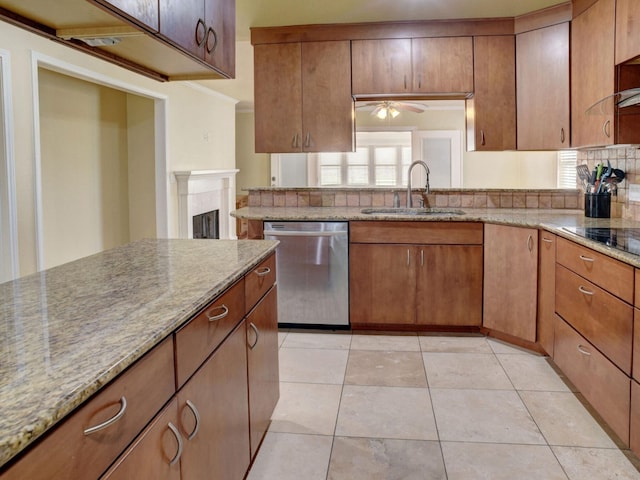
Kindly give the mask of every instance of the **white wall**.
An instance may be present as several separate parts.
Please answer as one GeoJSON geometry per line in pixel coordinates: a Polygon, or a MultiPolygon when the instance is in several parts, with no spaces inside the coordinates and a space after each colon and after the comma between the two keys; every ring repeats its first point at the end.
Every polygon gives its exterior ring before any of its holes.
{"type": "Polygon", "coordinates": [[[177,237],[177,194],[174,181],[170,175],[172,171],[198,169],[227,169],[235,167],[235,100],[215,93],[197,85],[181,82],[160,83],[43,38],[0,21],[0,48],[8,50],[11,54],[14,116],[16,178],[20,274],[24,275],[36,271],[37,248],[36,227],[36,184],[35,180],[36,140],[34,133],[34,82],[32,74],[32,52],[81,68],[124,85],[129,85],[153,98],[166,99],[166,180],[170,182],[167,218],[169,237],[177,237]]]}

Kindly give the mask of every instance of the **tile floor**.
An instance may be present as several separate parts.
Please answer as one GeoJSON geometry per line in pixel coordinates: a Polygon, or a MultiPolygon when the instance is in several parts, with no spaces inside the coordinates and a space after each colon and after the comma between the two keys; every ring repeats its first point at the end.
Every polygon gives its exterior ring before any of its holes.
{"type": "Polygon", "coordinates": [[[636,456],[617,447],[617,440],[608,434],[544,357],[480,336],[446,336],[333,333],[294,331],[281,331],[280,336],[280,365],[281,397],[273,416],[271,425],[247,480],[409,480],[420,479],[477,480],[481,479],[558,480],[640,479],[636,456]]]}

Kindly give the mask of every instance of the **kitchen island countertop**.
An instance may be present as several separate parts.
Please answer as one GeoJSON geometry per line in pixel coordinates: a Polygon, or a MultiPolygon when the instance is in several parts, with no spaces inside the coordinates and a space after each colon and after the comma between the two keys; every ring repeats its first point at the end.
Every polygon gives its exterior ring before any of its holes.
{"type": "Polygon", "coordinates": [[[0,285],[0,467],[188,320],[215,297],[253,268],[276,249],[277,242],[249,240],[143,240],[72,262],[0,285]]]}
{"type": "Polygon", "coordinates": [[[583,210],[560,209],[473,208],[444,207],[431,209],[438,213],[426,215],[405,215],[378,213],[374,214],[362,212],[371,209],[384,209],[388,207],[244,207],[231,213],[234,217],[250,220],[275,221],[455,221],[492,223],[532,228],[540,228],[588,247],[634,266],[640,269],[640,256],[613,248],[567,231],[562,227],[636,228],[640,229],[640,223],[619,218],[595,218],[585,217],[583,210]],[[464,212],[462,214],[446,213],[452,211],[464,212]]]}

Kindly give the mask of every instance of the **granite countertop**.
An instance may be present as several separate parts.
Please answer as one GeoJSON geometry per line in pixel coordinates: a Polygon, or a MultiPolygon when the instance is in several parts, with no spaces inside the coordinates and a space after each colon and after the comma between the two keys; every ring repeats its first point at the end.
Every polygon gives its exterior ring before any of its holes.
{"type": "Polygon", "coordinates": [[[640,223],[619,218],[586,218],[583,210],[555,209],[523,209],[489,208],[482,209],[447,207],[429,209],[439,213],[427,215],[369,214],[361,212],[368,209],[385,209],[389,207],[245,207],[230,213],[235,217],[252,220],[275,221],[420,221],[465,221],[491,223],[544,229],[634,266],[640,269],[640,256],[620,250],[566,231],[563,227],[640,228],[640,223]],[[464,213],[460,214],[446,213],[451,211],[464,213]]]}
{"type": "Polygon", "coordinates": [[[256,240],[143,240],[0,285],[0,467],[76,407],[169,335],[225,289],[257,265],[276,248],[277,242],[256,240]]]}

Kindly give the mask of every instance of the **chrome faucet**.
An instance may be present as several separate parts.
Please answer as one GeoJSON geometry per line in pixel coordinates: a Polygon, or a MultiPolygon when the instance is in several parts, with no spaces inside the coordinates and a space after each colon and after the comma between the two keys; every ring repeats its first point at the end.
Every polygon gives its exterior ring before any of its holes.
{"type": "Polygon", "coordinates": [[[407,193],[407,208],[412,208],[413,204],[411,196],[412,187],[411,182],[411,177],[412,169],[417,165],[421,165],[424,167],[426,174],[426,184],[425,188],[426,190],[426,194],[430,194],[429,180],[429,176],[430,172],[429,168],[425,162],[420,160],[412,162],[408,170],[407,193]]]}

